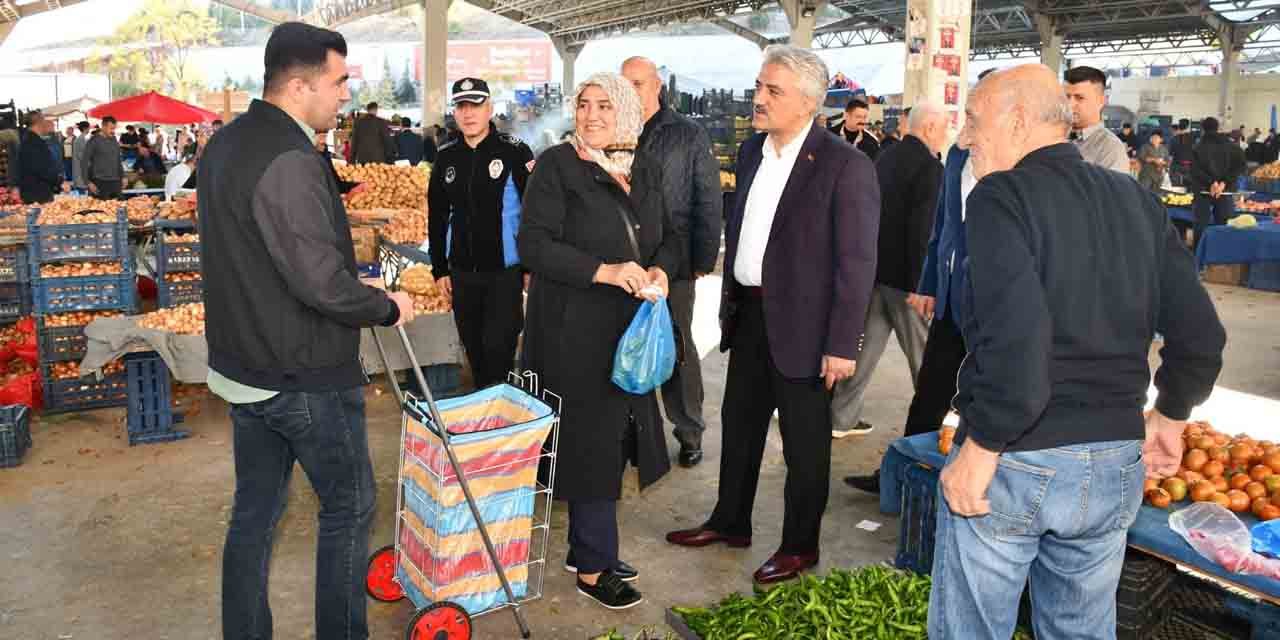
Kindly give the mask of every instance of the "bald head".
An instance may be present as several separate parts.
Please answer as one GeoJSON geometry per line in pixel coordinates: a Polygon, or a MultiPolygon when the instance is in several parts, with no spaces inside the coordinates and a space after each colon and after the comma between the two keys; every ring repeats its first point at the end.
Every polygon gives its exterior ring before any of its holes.
{"type": "Polygon", "coordinates": [[[660,95],[662,87],[662,82],[655,63],[646,58],[637,56],[629,58],[623,62],[621,73],[633,86],[639,95],[644,112],[643,116],[646,121],[660,110],[660,95]]]}
{"type": "Polygon", "coordinates": [[[907,119],[906,135],[910,135],[919,139],[935,154],[941,153],[946,144],[948,135],[947,128],[947,114],[939,105],[927,102],[922,102],[913,106],[907,119]]]}
{"type": "Polygon", "coordinates": [[[1042,64],[1026,64],[995,73],[982,80],[972,94],[966,107],[967,127],[975,175],[980,178],[989,173],[1011,169],[1028,154],[1040,148],[1063,142],[1072,121],[1071,109],[1064,90],[1054,73],[1042,64]]]}

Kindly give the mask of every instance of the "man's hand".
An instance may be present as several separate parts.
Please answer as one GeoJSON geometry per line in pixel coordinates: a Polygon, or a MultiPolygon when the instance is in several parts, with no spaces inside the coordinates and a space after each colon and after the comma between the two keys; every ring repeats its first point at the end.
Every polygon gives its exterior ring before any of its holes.
{"type": "Polygon", "coordinates": [[[1148,475],[1164,478],[1177,472],[1182,461],[1184,444],[1181,437],[1186,425],[1185,421],[1173,420],[1153,409],[1146,414],[1146,436],[1143,448],[1143,456],[1148,475]]]}
{"type": "Polygon", "coordinates": [[[397,306],[399,310],[399,319],[394,326],[399,327],[407,324],[413,321],[415,317],[415,313],[413,301],[407,292],[400,291],[388,293],[388,296],[397,306]]]}
{"type": "Polygon", "coordinates": [[[984,515],[990,512],[990,504],[986,496],[987,491],[998,467],[999,453],[985,449],[972,438],[967,438],[955,457],[944,468],[940,476],[940,481],[945,499],[952,512],[963,517],[972,517],[984,515]]]}
{"type": "Polygon", "coordinates": [[[435,280],[438,289],[451,298],[452,298],[451,276],[445,276],[435,280]]]}
{"type": "Polygon", "coordinates": [[[96,184],[91,181],[87,185],[90,193],[97,194],[98,192],[98,188],[96,184]]]}
{"type": "Polygon", "coordinates": [[[649,285],[657,286],[661,289],[663,298],[669,294],[669,280],[667,275],[663,269],[655,266],[649,268],[646,272],[649,277],[649,285]]]}
{"type": "Polygon", "coordinates": [[[72,186],[71,182],[67,181],[63,181],[62,186],[61,184],[61,189],[63,193],[69,193],[72,186]]]}
{"type": "Polygon", "coordinates": [[[365,182],[361,182],[352,188],[347,194],[351,196],[357,195],[365,191],[369,188],[369,183],[365,182]]]}
{"type": "Polygon", "coordinates": [[[934,312],[936,298],[932,296],[926,296],[913,293],[908,293],[906,303],[918,313],[927,321],[931,320],[934,312]]]}
{"type": "Polygon", "coordinates": [[[820,375],[823,379],[827,390],[832,390],[837,382],[853,376],[856,370],[856,360],[845,359],[830,355],[824,355],[822,361],[822,369],[820,375]]]}

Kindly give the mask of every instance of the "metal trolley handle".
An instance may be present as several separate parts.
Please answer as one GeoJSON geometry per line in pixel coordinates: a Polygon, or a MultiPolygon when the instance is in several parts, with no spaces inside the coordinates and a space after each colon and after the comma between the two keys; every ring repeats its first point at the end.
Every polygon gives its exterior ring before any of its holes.
{"type": "Polygon", "coordinates": [[[412,416],[431,418],[421,422],[441,439],[445,453],[462,489],[489,557],[511,606],[522,637],[527,639],[532,635],[483,520],[482,515],[463,471],[450,444],[450,435],[436,403],[423,375],[420,364],[403,325],[395,328],[410,361],[412,369],[430,415],[423,417],[421,408],[411,401],[412,397],[401,390],[380,337],[375,329],[371,329],[376,347],[383,362],[385,372],[394,390],[398,404],[412,416]]]}

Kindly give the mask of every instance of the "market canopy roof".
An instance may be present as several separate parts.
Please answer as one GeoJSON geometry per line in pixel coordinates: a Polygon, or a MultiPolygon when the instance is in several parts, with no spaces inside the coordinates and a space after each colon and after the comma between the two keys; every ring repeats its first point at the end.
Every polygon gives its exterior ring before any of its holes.
{"type": "Polygon", "coordinates": [[[177,124],[208,123],[221,118],[219,114],[160,94],[153,91],[100,105],[90,110],[88,115],[95,118],[111,116],[119,121],[130,122],[143,122],[159,124],[177,124]]]}
{"type": "Polygon", "coordinates": [[[101,104],[101,101],[86,95],[77,98],[40,109],[40,111],[43,115],[57,118],[76,113],[83,113],[88,114],[91,109],[101,104]]]}

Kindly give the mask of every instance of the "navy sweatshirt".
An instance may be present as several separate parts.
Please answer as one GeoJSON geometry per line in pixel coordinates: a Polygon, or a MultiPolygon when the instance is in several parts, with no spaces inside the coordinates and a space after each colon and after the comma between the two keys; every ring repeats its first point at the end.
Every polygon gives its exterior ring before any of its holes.
{"type": "Polygon", "coordinates": [[[1155,376],[1158,409],[1172,419],[1183,419],[1210,394],[1221,367],[1226,335],[1212,302],[1200,282],[1194,262],[1156,197],[1128,176],[1086,163],[1073,145],[1064,142],[1029,153],[1014,169],[984,176],[967,200],[968,285],[964,293],[970,311],[962,329],[969,351],[959,373],[956,406],[962,418],[958,441],[970,436],[986,448],[998,451],[1036,450],[1080,443],[1144,439],[1143,407],[1150,380],[1148,355],[1154,331],[1163,333],[1162,364],[1155,376]]]}

